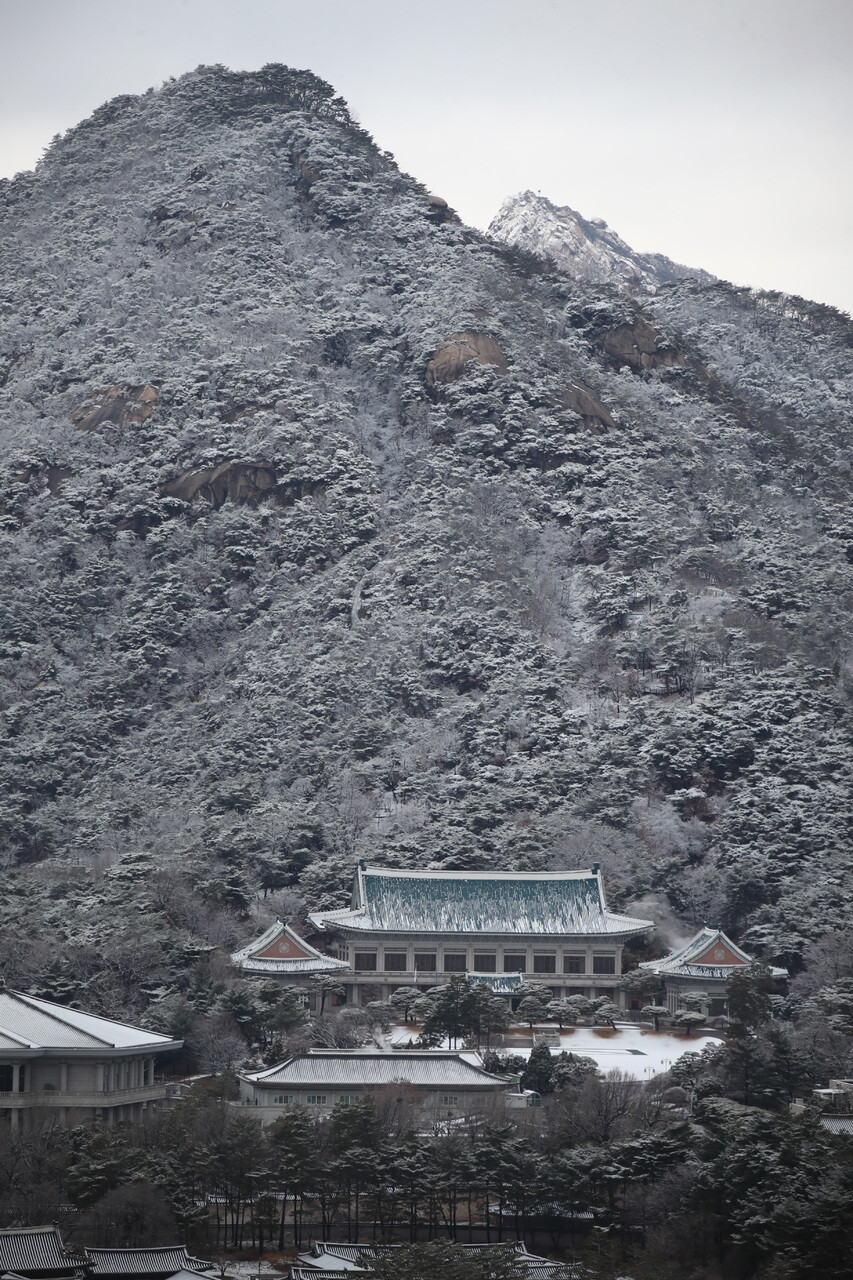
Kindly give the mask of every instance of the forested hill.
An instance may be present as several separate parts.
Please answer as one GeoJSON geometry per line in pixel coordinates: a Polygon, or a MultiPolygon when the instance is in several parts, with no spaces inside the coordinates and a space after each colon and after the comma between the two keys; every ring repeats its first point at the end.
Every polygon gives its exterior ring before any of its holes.
{"type": "Polygon", "coordinates": [[[415,867],[543,869],[602,863],[616,909],[653,894],[688,929],[709,920],[770,960],[796,966],[807,941],[850,918],[850,856],[851,324],[834,310],[800,300],[683,280],[642,303],[571,279],[466,227],[358,128],[328,85],[307,73],[272,65],[253,75],[208,66],[138,97],[118,97],[54,143],[35,171],[0,184],[2,215],[2,756],[3,960],[9,978],[41,989],[127,1009],[161,998],[208,948],[244,942],[258,927],[257,891],[274,890],[276,910],[344,903],[356,860],[415,867]]]}

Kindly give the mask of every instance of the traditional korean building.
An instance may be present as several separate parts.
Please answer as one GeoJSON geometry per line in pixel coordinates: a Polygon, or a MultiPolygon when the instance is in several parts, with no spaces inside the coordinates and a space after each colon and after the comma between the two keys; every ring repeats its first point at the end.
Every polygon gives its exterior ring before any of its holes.
{"type": "Polygon", "coordinates": [[[21,1227],[0,1229],[0,1277],[8,1276],[15,1280],[83,1280],[88,1275],[88,1263],[82,1252],[75,1252],[64,1245],[59,1229],[55,1226],[21,1227]]]}
{"type": "Polygon", "coordinates": [[[0,1118],[8,1118],[14,1128],[35,1114],[66,1124],[76,1124],[83,1120],[98,1119],[109,1125],[125,1120],[139,1120],[147,1107],[165,1098],[166,1086],[154,1078],[155,1059],[160,1053],[181,1048],[183,1041],[49,1002],[0,986],[0,1118]]]}
{"type": "MultiPolygon", "coordinates": [[[[754,960],[720,930],[705,926],[686,944],[659,960],[643,962],[639,967],[660,976],[664,988],[666,1007],[673,1013],[679,1009],[682,997],[689,993],[706,993],[708,997],[708,1016],[720,1016],[726,1014],[726,983],[731,973],[738,968],[752,964],[754,960]]],[[[770,967],[772,975],[780,979],[787,977],[787,969],[770,967]]]]}
{"type": "Polygon", "coordinates": [[[416,1108],[426,1108],[434,1118],[449,1119],[470,1111],[472,1103],[493,1100],[513,1087],[509,1079],[486,1072],[480,1056],[474,1051],[357,1049],[351,1050],[314,1049],[291,1056],[273,1068],[240,1076],[241,1106],[252,1107],[264,1124],[273,1122],[293,1106],[303,1106],[325,1115],[338,1103],[351,1104],[384,1090],[400,1092],[402,1101],[416,1108]]]}
{"type": "Polygon", "coordinates": [[[400,985],[428,986],[446,982],[452,974],[464,974],[493,986],[498,993],[509,995],[524,977],[548,985],[556,996],[582,994],[592,998],[603,995],[624,1004],[619,988],[623,947],[629,939],[653,930],[653,921],[609,912],[600,868],[562,872],[476,872],[391,870],[359,864],[351,908],[310,913],[309,920],[319,933],[327,935],[330,952],[352,972],[340,975],[350,1002],[384,999],[400,985]]]}
{"type": "Polygon", "coordinates": [[[211,1277],[215,1270],[213,1264],[190,1256],[184,1246],[109,1249],[84,1247],[76,1252],[64,1246],[58,1227],[54,1226],[0,1229],[0,1276],[12,1280],[93,1280],[122,1280],[126,1277],[134,1277],[138,1280],[198,1280],[199,1276],[211,1277]]]}
{"type": "Polygon", "coordinates": [[[248,974],[290,980],[295,980],[320,974],[349,971],[349,964],[345,961],[322,953],[312,946],[283,921],[278,920],[256,940],[230,956],[232,961],[248,974]]]}
{"type": "MultiPolygon", "coordinates": [[[[371,1276],[371,1262],[380,1252],[375,1244],[359,1244],[323,1241],[314,1243],[309,1251],[298,1254],[291,1268],[289,1280],[329,1280],[356,1275],[371,1276]]],[[[548,1258],[528,1252],[525,1242],[519,1240],[488,1244],[463,1244],[459,1246],[471,1255],[486,1252],[497,1257],[509,1257],[528,1280],[559,1280],[568,1275],[581,1274],[582,1269],[572,1264],[560,1263],[548,1258]]],[[[381,1245],[382,1253],[403,1247],[397,1244],[381,1245]]]]}
{"type": "Polygon", "coordinates": [[[163,1246],[138,1248],[84,1248],[91,1280],[123,1280],[127,1277],[134,1277],[138,1280],[198,1280],[199,1276],[210,1277],[217,1271],[213,1263],[199,1259],[189,1254],[185,1246],[163,1246]]]}

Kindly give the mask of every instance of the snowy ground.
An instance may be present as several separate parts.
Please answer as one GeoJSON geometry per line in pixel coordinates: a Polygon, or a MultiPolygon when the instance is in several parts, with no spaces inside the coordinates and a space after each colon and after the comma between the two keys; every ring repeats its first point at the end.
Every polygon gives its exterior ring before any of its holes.
{"type": "MultiPolygon", "coordinates": [[[[663,1031],[657,1032],[630,1024],[618,1024],[615,1033],[606,1028],[578,1027],[559,1032],[560,1044],[550,1046],[553,1054],[565,1050],[577,1055],[593,1058],[603,1072],[616,1068],[638,1079],[648,1079],[669,1069],[674,1062],[687,1052],[699,1052],[709,1044],[719,1043],[719,1038],[709,1035],[695,1035],[688,1038],[663,1031]]],[[[499,1053],[528,1057],[531,1051],[530,1037],[507,1035],[499,1053]]],[[[417,1028],[396,1026],[387,1032],[387,1041],[392,1045],[405,1045],[417,1039],[417,1028]]]]}

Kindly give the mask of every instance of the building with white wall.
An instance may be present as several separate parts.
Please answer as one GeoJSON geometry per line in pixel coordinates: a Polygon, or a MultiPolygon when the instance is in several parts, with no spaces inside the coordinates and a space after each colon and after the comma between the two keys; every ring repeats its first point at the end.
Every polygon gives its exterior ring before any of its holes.
{"type": "Polygon", "coordinates": [[[337,1104],[353,1104],[367,1097],[375,1100],[382,1094],[391,1103],[397,1102],[436,1119],[448,1120],[470,1112],[475,1104],[496,1103],[513,1086],[510,1080],[487,1072],[479,1055],[473,1051],[421,1050],[386,1051],[375,1049],[314,1049],[288,1057],[275,1067],[239,1076],[241,1093],[240,1106],[251,1107],[264,1124],[271,1123],[292,1107],[304,1107],[319,1114],[329,1114],[337,1104]]]}
{"type": "Polygon", "coordinates": [[[7,1118],[15,1128],[36,1115],[69,1125],[98,1118],[108,1125],[141,1118],[145,1109],[166,1096],[165,1084],[155,1081],[155,1060],[160,1054],[181,1048],[183,1042],[167,1036],[48,1002],[23,993],[0,987],[0,1118],[7,1118]]]}

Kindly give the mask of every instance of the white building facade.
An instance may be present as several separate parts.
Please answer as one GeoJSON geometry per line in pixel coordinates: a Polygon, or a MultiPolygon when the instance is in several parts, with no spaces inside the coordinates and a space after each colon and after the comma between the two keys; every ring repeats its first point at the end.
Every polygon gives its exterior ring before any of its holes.
{"type": "Polygon", "coordinates": [[[271,1123],[293,1107],[302,1107],[319,1114],[329,1114],[336,1105],[351,1105],[365,1098],[377,1099],[383,1094],[390,1105],[401,1104],[444,1121],[469,1113],[476,1104],[495,1104],[513,1087],[509,1079],[486,1072],[479,1054],[473,1051],[356,1049],[352,1050],[313,1049],[294,1055],[272,1068],[240,1076],[241,1106],[250,1107],[264,1124],[271,1123]]]}
{"type": "Polygon", "coordinates": [[[155,1062],[158,1055],[182,1047],[182,1042],[164,1035],[61,1006],[15,991],[0,987],[0,1117],[8,1119],[15,1128],[37,1115],[68,1125],[98,1118],[108,1125],[141,1118],[146,1108],[167,1096],[164,1083],[155,1081],[155,1062]]]}

